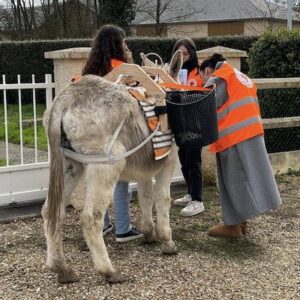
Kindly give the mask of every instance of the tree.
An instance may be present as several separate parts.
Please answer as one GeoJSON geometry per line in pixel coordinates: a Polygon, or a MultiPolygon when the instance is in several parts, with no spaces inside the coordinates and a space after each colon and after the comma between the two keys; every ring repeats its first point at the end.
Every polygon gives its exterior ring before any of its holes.
{"type": "Polygon", "coordinates": [[[300,17],[300,0],[295,0],[294,3],[293,9],[295,13],[295,14],[299,19],[300,17]]]}
{"type": "Polygon", "coordinates": [[[70,38],[85,37],[90,36],[93,30],[93,26],[94,22],[93,13],[92,9],[80,1],[76,0],[40,0],[41,5],[40,8],[43,18],[36,32],[37,37],[44,38],[70,38]]]}
{"type": "MultiPolygon", "coordinates": [[[[255,24],[251,25],[251,30],[252,32],[256,32],[257,34],[263,31],[271,31],[271,32],[278,29],[278,20],[275,19],[278,15],[282,18],[283,15],[284,17],[287,12],[286,11],[286,5],[287,1],[285,0],[258,0],[256,6],[263,14],[266,23],[255,24]]],[[[282,26],[284,26],[284,23],[282,23],[282,26]]],[[[256,3],[254,0],[253,3],[256,3]]]]}
{"type": "Polygon", "coordinates": [[[108,23],[113,23],[118,25],[126,29],[131,23],[134,18],[135,18],[134,3],[136,1],[130,0],[108,0],[106,4],[105,10],[105,15],[107,19],[108,23]]]}
{"type": "Polygon", "coordinates": [[[166,24],[171,22],[183,20],[188,17],[201,11],[201,9],[188,13],[181,13],[181,9],[177,6],[176,0],[138,0],[136,2],[135,9],[136,13],[142,13],[150,19],[155,21],[155,32],[157,36],[161,36],[163,34],[163,30],[166,24]],[[169,13],[173,11],[177,13],[169,13]]]}
{"type": "Polygon", "coordinates": [[[93,4],[96,12],[96,22],[97,28],[104,24],[110,23],[118,25],[126,29],[128,28],[135,16],[134,6],[135,2],[134,0],[94,0],[93,4]]]}
{"type": "Polygon", "coordinates": [[[13,35],[18,38],[23,36],[29,38],[32,33],[37,26],[35,8],[35,0],[7,0],[5,7],[2,11],[1,16],[2,30],[4,31],[13,32],[13,35]]]}
{"type": "Polygon", "coordinates": [[[42,38],[66,38],[91,37],[98,28],[107,23],[117,24],[127,30],[131,22],[134,18],[134,0],[5,0],[7,3],[6,8],[0,11],[1,26],[2,32],[5,31],[5,35],[11,39],[42,38]]]}

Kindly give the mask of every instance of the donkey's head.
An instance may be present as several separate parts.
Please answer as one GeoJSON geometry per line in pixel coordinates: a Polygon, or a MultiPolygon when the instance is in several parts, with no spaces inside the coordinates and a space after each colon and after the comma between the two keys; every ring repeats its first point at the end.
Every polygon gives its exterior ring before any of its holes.
{"type": "Polygon", "coordinates": [[[178,82],[178,76],[179,72],[182,67],[183,61],[182,51],[181,50],[177,50],[172,57],[169,65],[165,65],[159,55],[155,53],[151,53],[146,55],[144,53],[140,53],[140,55],[142,59],[142,61],[145,66],[154,67],[159,67],[165,69],[170,75],[170,76],[178,82]],[[148,58],[150,54],[158,57],[160,61],[160,64],[155,63],[148,58]]]}

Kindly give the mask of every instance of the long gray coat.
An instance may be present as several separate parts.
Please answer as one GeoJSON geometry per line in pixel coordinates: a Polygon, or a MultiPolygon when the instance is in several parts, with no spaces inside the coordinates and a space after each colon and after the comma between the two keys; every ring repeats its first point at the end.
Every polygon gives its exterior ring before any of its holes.
{"type": "MultiPolygon", "coordinates": [[[[239,224],[251,218],[275,208],[281,205],[281,199],[273,173],[266,149],[263,136],[256,136],[233,146],[221,152],[217,153],[217,166],[220,195],[220,201],[225,225],[232,225],[239,224]]],[[[216,83],[216,91],[217,107],[222,106],[228,99],[226,83],[222,78],[211,77],[205,86],[209,86],[216,83]]]]}

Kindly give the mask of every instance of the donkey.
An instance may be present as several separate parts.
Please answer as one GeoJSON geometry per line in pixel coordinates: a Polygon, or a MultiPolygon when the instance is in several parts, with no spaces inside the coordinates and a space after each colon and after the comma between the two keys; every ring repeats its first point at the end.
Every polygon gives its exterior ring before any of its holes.
{"type": "MultiPolygon", "coordinates": [[[[103,78],[91,75],[87,75],[77,82],[71,84],[62,91],[55,99],[50,109],[44,114],[44,125],[47,131],[51,157],[50,170],[50,179],[48,195],[42,209],[42,214],[44,221],[44,229],[47,242],[47,265],[50,269],[58,274],[58,282],[67,283],[78,281],[77,276],[65,261],[62,245],[62,226],[65,213],[65,206],[81,176],[84,175],[87,187],[83,210],[81,214],[81,220],[84,236],[91,254],[95,269],[106,277],[107,282],[112,283],[124,282],[124,278],[116,271],[111,262],[105,245],[102,232],[104,215],[106,210],[113,199],[113,191],[118,180],[134,181],[138,182],[138,195],[142,216],[142,231],[146,242],[151,242],[157,239],[161,241],[161,249],[163,254],[175,254],[177,250],[173,241],[169,222],[170,196],[170,184],[175,164],[176,154],[176,147],[173,143],[171,152],[168,156],[157,162],[153,157],[153,152],[151,140],[134,153],[127,157],[110,163],[82,163],[65,156],[61,146],[62,137],[67,140],[73,151],[83,155],[106,156],[108,145],[112,156],[119,156],[140,144],[148,137],[150,133],[143,114],[136,100],[125,91],[103,78]],[[123,124],[113,146],[109,141],[122,120],[123,124]],[[155,231],[152,213],[154,206],[157,213],[157,230],[155,231]]],[[[182,65],[182,53],[176,53],[170,64],[171,75],[175,78],[182,65]]]]}

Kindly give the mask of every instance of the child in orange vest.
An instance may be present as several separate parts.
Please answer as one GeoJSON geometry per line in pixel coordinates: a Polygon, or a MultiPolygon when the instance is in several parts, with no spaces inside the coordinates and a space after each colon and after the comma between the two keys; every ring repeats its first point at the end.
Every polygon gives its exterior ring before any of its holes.
{"type": "MultiPolygon", "coordinates": [[[[187,194],[182,198],[173,201],[173,205],[184,207],[179,214],[186,217],[197,215],[205,210],[202,200],[202,176],[201,157],[202,147],[180,147],[178,152],[182,173],[188,188],[187,194]]],[[[182,69],[186,70],[187,76],[187,80],[186,84],[196,87],[202,87],[203,83],[201,76],[200,78],[198,60],[196,52],[196,47],[194,43],[191,39],[179,39],[176,43],[173,49],[173,55],[177,50],[181,50],[183,55],[183,64],[182,69]]]]}
{"type": "Polygon", "coordinates": [[[218,224],[209,229],[208,234],[217,237],[240,237],[247,234],[248,229],[247,220],[277,207],[281,204],[281,200],[265,146],[263,126],[261,119],[256,87],[252,81],[244,74],[226,62],[225,58],[220,54],[214,54],[201,63],[200,70],[207,87],[216,84],[217,115],[218,121],[218,140],[211,147],[211,151],[216,153],[220,200],[224,219],[224,223],[218,224]]]}
{"type": "MultiPolygon", "coordinates": [[[[86,75],[91,74],[100,76],[104,76],[110,72],[114,68],[129,61],[128,49],[125,40],[125,32],[119,27],[111,25],[104,25],[98,32],[94,40],[94,42],[87,61],[82,71],[82,75],[86,75]]],[[[116,242],[124,242],[143,237],[142,232],[134,228],[130,223],[129,202],[131,193],[129,193],[129,183],[124,181],[118,181],[114,193],[115,226],[116,228],[116,242]]],[[[107,211],[104,220],[103,235],[105,235],[112,230],[112,225],[107,211]]]]}

